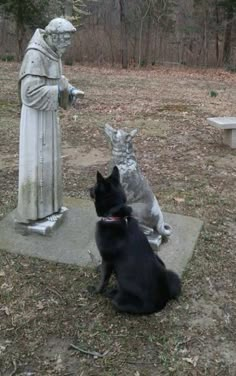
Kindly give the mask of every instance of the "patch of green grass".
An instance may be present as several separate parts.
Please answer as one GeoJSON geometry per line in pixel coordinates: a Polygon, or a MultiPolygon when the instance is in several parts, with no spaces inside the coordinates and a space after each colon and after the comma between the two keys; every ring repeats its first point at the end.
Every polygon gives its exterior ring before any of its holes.
{"type": "Polygon", "coordinates": [[[181,104],[175,103],[177,104],[167,104],[162,107],[158,108],[157,111],[160,112],[166,111],[171,112],[188,112],[190,110],[190,106],[187,105],[182,103],[181,104]]]}
{"type": "Polygon", "coordinates": [[[213,90],[212,89],[209,93],[210,97],[214,97],[218,96],[218,92],[213,90]]]}
{"type": "Polygon", "coordinates": [[[6,55],[1,55],[0,59],[5,62],[10,62],[15,61],[15,56],[11,54],[4,54],[6,55]]]}

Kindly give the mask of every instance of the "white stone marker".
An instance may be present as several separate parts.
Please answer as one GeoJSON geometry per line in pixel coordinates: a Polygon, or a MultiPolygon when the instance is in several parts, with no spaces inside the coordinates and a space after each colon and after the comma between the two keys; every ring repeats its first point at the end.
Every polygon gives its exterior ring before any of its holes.
{"type": "Polygon", "coordinates": [[[211,125],[215,126],[215,127],[223,130],[224,131],[223,136],[223,141],[224,143],[232,148],[236,148],[236,117],[216,117],[212,118],[207,118],[208,123],[211,125]]]}

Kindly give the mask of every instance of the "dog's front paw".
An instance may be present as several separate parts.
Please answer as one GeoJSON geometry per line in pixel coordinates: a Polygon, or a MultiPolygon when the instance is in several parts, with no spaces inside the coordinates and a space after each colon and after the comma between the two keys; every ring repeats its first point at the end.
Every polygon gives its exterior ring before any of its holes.
{"type": "Polygon", "coordinates": [[[110,298],[108,299],[113,299],[118,292],[118,289],[116,288],[113,288],[109,289],[104,293],[105,297],[110,298]]]}
{"type": "Polygon", "coordinates": [[[102,293],[103,289],[98,287],[96,287],[92,285],[91,285],[87,287],[87,290],[90,294],[95,295],[93,294],[98,294],[102,293]]]}
{"type": "Polygon", "coordinates": [[[97,293],[97,290],[95,286],[91,285],[89,286],[87,286],[87,290],[90,294],[94,294],[93,295],[97,293]]]}

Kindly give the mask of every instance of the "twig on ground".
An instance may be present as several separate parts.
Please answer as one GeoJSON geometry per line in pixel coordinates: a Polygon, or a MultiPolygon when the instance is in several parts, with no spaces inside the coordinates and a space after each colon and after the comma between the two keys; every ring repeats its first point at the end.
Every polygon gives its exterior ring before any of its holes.
{"type": "Polygon", "coordinates": [[[55,294],[61,298],[62,300],[62,296],[57,290],[47,287],[46,287],[47,290],[55,294]]]}
{"type": "Polygon", "coordinates": [[[98,261],[94,255],[89,249],[88,252],[88,253],[91,259],[91,262],[96,266],[98,266],[99,262],[98,261]]]}
{"type": "Polygon", "coordinates": [[[139,365],[154,366],[156,364],[155,361],[146,362],[148,361],[139,362],[130,360],[129,361],[125,361],[125,363],[134,365],[138,366],[139,365]]]}
{"type": "Polygon", "coordinates": [[[186,340],[178,342],[175,347],[175,351],[178,351],[181,346],[193,341],[196,341],[200,343],[201,345],[203,342],[200,338],[192,337],[188,337],[186,340]]]}
{"type": "Polygon", "coordinates": [[[103,353],[101,353],[94,351],[88,351],[81,348],[72,344],[69,347],[70,350],[71,348],[85,354],[90,355],[94,357],[98,357],[102,358],[106,356],[109,352],[109,350],[107,350],[103,353]]]}
{"type": "Polygon", "coordinates": [[[224,369],[220,369],[216,374],[216,376],[219,376],[221,373],[227,371],[224,369]]]}
{"type": "Polygon", "coordinates": [[[196,339],[194,338],[190,337],[186,339],[186,340],[178,342],[175,347],[175,351],[177,351],[179,348],[180,347],[183,345],[185,345],[190,342],[196,339]]]}
{"type": "Polygon", "coordinates": [[[12,372],[11,372],[9,376],[11,376],[15,375],[15,374],[17,370],[17,365],[15,360],[12,361],[14,368],[12,372]]]}

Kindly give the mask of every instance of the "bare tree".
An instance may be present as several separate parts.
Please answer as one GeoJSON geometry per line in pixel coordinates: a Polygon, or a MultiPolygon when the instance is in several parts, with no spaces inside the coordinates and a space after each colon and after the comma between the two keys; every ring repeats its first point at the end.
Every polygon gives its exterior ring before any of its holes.
{"type": "Polygon", "coordinates": [[[218,0],[214,0],[215,4],[215,19],[216,23],[215,32],[215,49],[217,65],[218,65],[219,61],[219,29],[219,11],[218,0]]]}
{"type": "Polygon", "coordinates": [[[17,56],[17,60],[21,60],[23,53],[23,44],[27,28],[38,26],[44,26],[46,19],[46,11],[48,4],[48,0],[42,0],[40,5],[36,0],[1,0],[0,7],[0,11],[2,15],[15,23],[17,44],[18,46],[17,56]]]}
{"type": "Polygon", "coordinates": [[[223,61],[226,66],[230,65],[231,49],[231,45],[232,27],[234,15],[234,8],[236,5],[236,1],[234,0],[223,1],[222,5],[225,9],[226,15],[226,21],[224,37],[223,57],[223,61]]]}
{"type": "Polygon", "coordinates": [[[204,65],[220,65],[223,61],[226,66],[231,64],[233,55],[232,42],[236,37],[235,17],[236,7],[236,0],[100,0],[0,0],[0,11],[6,21],[6,29],[0,28],[2,42],[1,53],[15,50],[13,46],[17,43],[20,56],[27,40],[31,33],[31,28],[42,27],[53,17],[58,17],[63,15],[71,20],[78,30],[74,38],[73,45],[67,55],[68,64],[76,60],[103,64],[107,62],[114,64],[121,63],[123,68],[127,68],[129,64],[143,66],[153,63],[168,61],[187,64],[204,65]],[[41,8],[36,12],[36,19],[32,20],[20,19],[19,16],[34,15],[33,9],[37,9],[39,3],[41,8]],[[14,37],[10,28],[12,24],[16,25],[16,32],[14,37]],[[12,41],[7,44],[3,34],[8,36],[12,41]]]}
{"type": "Polygon", "coordinates": [[[120,15],[121,35],[121,54],[122,64],[122,68],[127,69],[128,67],[128,49],[127,30],[126,11],[126,0],[119,0],[120,10],[120,15]]]}

